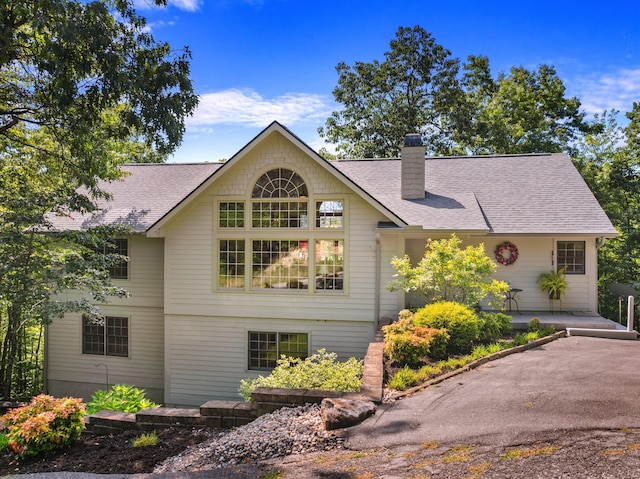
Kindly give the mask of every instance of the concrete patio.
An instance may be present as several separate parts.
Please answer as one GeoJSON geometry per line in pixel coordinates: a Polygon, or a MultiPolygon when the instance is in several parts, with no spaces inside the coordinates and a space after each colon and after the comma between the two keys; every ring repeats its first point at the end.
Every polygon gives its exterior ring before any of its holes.
{"type": "Polygon", "coordinates": [[[626,326],[605,318],[593,312],[567,312],[531,311],[523,311],[520,313],[513,311],[505,313],[511,315],[514,329],[519,330],[527,329],[527,325],[530,320],[538,317],[543,327],[554,326],[556,330],[571,328],[599,329],[626,330],[626,326]]]}

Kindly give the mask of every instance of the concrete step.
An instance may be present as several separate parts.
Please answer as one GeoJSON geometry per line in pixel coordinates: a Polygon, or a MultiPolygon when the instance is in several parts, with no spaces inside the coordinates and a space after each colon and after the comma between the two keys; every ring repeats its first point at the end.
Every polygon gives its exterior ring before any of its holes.
{"type": "Polygon", "coordinates": [[[619,329],[607,329],[585,328],[566,328],[567,336],[581,336],[605,338],[613,339],[634,340],[638,340],[638,332],[619,329]]]}

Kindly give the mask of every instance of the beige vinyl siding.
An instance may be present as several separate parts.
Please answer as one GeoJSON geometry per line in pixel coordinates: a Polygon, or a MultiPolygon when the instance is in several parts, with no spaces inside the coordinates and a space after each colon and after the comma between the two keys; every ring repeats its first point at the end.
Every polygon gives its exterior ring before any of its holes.
{"type": "MultiPolygon", "coordinates": [[[[163,278],[164,273],[163,258],[163,240],[136,236],[129,240],[130,267],[128,280],[120,280],[116,282],[130,293],[130,298],[114,300],[109,304],[100,306],[102,314],[110,316],[121,316],[129,318],[129,356],[125,358],[103,355],[82,354],[82,320],[80,314],[68,314],[64,317],[53,321],[47,328],[47,386],[50,393],[56,395],[72,395],[89,399],[94,390],[106,388],[106,368],[108,368],[109,385],[120,383],[128,383],[145,389],[155,401],[163,402],[164,344],[163,278]]],[[[70,292],[67,297],[74,296],[70,292]]]]}
{"type": "Polygon", "coordinates": [[[331,321],[285,320],[277,318],[199,317],[169,315],[166,319],[167,354],[167,361],[165,370],[166,404],[176,406],[198,405],[211,399],[239,400],[238,388],[240,379],[268,374],[263,371],[251,371],[247,369],[248,355],[248,331],[303,332],[309,334],[310,355],[322,347],[337,354],[342,361],[350,357],[364,357],[373,331],[373,325],[368,323],[345,321],[331,321]]]}
{"type": "Polygon", "coordinates": [[[518,288],[523,290],[517,297],[520,310],[537,311],[561,310],[568,311],[584,311],[597,312],[597,251],[595,238],[583,237],[556,237],[546,236],[544,237],[498,237],[485,240],[485,248],[489,256],[493,258],[496,246],[504,241],[510,241],[518,247],[519,253],[518,260],[510,266],[498,265],[496,272],[496,278],[511,282],[513,288],[518,288]],[[556,247],[558,241],[585,241],[585,274],[574,274],[566,275],[569,287],[561,301],[554,301],[552,305],[547,295],[539,290],[537,284],[537,279],[540,273],[557,269],[556,258],[556,247]]]}
{"type": "Polygon", "coordinates": [[[164,318],[161,308],[136,308],[126,309],[105,306],[101,309],[105,315],[129,317],[129,357],[119,357],[104,355],[90,355],[82,353],[82,319],[80,315],[70,313],[61,319],[56,320],[48,327],[47,347],[50,352],[47,359],[48,369],[47,381],[49,393],[56,396],[69,395],[83,397],[86,401],[94,391],[119,383],[131,384],[146,390],[154,400],[162,402],[164,397],[163,373],[164,367],[164,318]]]}
{"type": "Polygon", "coordinates": [[[261,145],[255,157],[251,155],[235,165],[207,191],[187,208],[166,229],[165,243],[166,251],[166,271],[165,310],[166,314],[210,315],[212,308],[221,316],[273,317],[275,312],[282,318],[293,319],[302,317],[318,320],[331,319],[374,322],[376,255],[376,238],[375,231],[378,221],[385,219],[372,207],[347,189],[330,174],[304,157],[301,152],[287,143],[282,145],[272,140],[275,145],[261,145]],[[217,266],[216,262],[217,238],[243,238],[247,232],[254,238],[277,239],[345,239],[345,290],[338,292],[319,291],[314,293],[307,291],[241,291],[216,288],[217,266]],[[248,200],[254,180],[273,164],[292,168],[303,176],[311,192],[312,201],[318,197],[344,199],[346,225],[343,231],[325,230],[267,231],[217,230],[215,222],[217,202],[233,194],[234,201],[243,192],[248,200]],[[282,147],[288,156],[276,155],[280,162],[270,161],[271,148],[282,147]],[[296,157],[302,168],[291,164],[291,156],[296,157]]]}

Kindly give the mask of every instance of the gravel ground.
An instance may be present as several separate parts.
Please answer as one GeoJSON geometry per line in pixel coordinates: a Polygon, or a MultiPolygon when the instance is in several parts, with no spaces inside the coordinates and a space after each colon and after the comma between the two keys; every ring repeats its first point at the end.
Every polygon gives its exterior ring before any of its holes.
{"type": "Polygon", "coordinates": [[[292,408],[283,408],[273,413],[261,416],[249,424],[219,435],[186,450],[179,455],[168,459],[154,469],[155,473],[208,470],[287,456],[339,449],[343,448],[343,441],[339,436],[325,429],[320,413],[320,405],[308,405],[292,408]]]}

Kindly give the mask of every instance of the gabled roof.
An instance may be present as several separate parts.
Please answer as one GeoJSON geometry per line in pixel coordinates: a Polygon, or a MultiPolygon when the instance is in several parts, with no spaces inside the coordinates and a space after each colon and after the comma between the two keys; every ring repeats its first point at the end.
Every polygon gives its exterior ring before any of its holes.
{"type": "Polygon", "coordinates": [[[126,225],[138,232],[145,232],[154,224],[163,217],[216,171],[221,167],[221,163],[201,163],[199,164],[138,164],[126,165],[122,168],[128,176],[118,181],[100,183],[100,188],[110,193],[112,197],[111,201],[102,200],[98,201],[98,210],[92,215],[83,215],[76,213],[66,216],[58,216],[50,218],[56,230],[81,230],[102,225],[126,225]]]}
{"type": "Polygon", "coordinates": [[[425,163],[425,198],[420,200],[405,200],[401,198],[400,172],[401,159],[337,161],[336,167],[355,180],[360,186],[408,224],[432,230],[491,232],[497,234],[578,234],[611,236],[618,234],[570,159],[565,154],[532,154],[520,155],[426,158],[425,163]]]}
{"type": "Polygon", "coordinates": [[[100,210],[90,217],[79,215],[52,218],[55,229],[85,229],[93,226],[123,224],[152,236],[159,235],[161,227],[269,135],[279,133],[307,154],[309,159],[332,174],[359,195],[398,227],[417,227],[429,231],[507,234],[569,234],[603,236],[615,236],[617,232],[569,158],[563,154],[546,154],[425,158],[425,199],[405,200],[401,198],[401,159],[368,159],[344,161],[326,161],[286,128],[275,121],[225,163],[177,164],[136,164],[123,167],[128,174],[125,180],[101,184],[104,190],[112,194],[113,200],[99,203],[100,210]]]}

